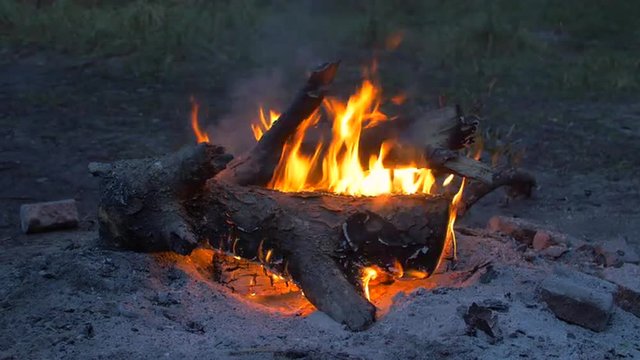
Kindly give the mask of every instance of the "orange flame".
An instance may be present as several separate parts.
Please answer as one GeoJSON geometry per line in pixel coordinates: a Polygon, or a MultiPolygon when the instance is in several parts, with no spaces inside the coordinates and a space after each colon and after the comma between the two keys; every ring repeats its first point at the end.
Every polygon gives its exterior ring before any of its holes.
{"type": "Polygon", "coordinates": [[[297,129],[292,141],[286,142],[282,150],[282,154],[271,181],[268,185],[269,187],[283,191],[302,191],[307,181],[307,177],[311,170],[312,165],[316,162],[321,150],[321,143],[316,149],[315,153],[311,157],[303,155],[300,150],[305,132],[319,121],[320,117],[317,112],[303,121],[297,129]]]}
{"type": "Polygon", "coordinates": [[[449,217],[446,234],[444,248],[445,249],[440,256],[436,269],[439,267],[447,251],[450,251],[451,257],[453,261],[457,261],[457,245],[454,228],[454,225],[457,217],[458,207],[462,198],[462,196],[466,180],[463,176],[460,187],[458,191],[454,196],[452,200],[449,212],[449,217]]]}
{"type": "MultiPolygon", "coordinates": [[[[267,187],[286,192],[313,191],[321,191],[356,196],[376,196],[386,194],[431,194],[436,181],[431,170],[417,165],[421,159],[415,159],[411,164],[389,164],[389,155],[396,143],[393,138],[383,142],[375,154],[369,155],[368,164],[363,165],[360,144],[361,136],[364,130],[393,119],[381,111],[382,91],[378,84],[367,78],[356,91],[346,102],[335,98],[326,98],[322,104],[322,108],[331,124],[331,136],[328,142],[319,141],[313,149],[302,149],[306,134],[316,126],[323,115],[319,110],[303,121],[283,147],[280,160],[267,187]]],[[[438,260],[438,267],[448,252],[455,261],[457,249],[454,226],[465,183],[464,177],[459,189],[452,199],[447,226],[445,241],[445,249],[438,260]]],[[[270,129],[280,116],[277,111],[260,109],[258,122],[251,125],[255,140],[260,140],[266,131],[270,129]]],[[[404,269],[397,260],[389,270],[395,278],[406,278],[422,279],[431,275],[412,269],[404,269]]],[[[378,277],[380,271],[373,267],[363,267],[361,281],[366,298],[370,299],[369,287],[370,281],[378,277]]],[[[398,105],[404,101],[405,95],[401,94],[389,99],[398,105]]],[[[444,181],[442,185],[446,187],[453,181],[455,175],[451,174],[444,181]]],[[[364,71],[366,77],[371,77],[375,70],[375,62],[371,68],[364,71]]]]}
{"type": "Polygon", "coordinates": [[[369,281],[376,278],[378,274],[376,270],[374,268],[370,267],[366,267],[362,269],[362,285],[366,299],[370,301],[371,301],[371,299],[369,289],[369,281]]]}
{"type": "Polygon", "coordinates": [[[201,143],[205,142],[209,144],[210,140],[207,133],[201,130],[198,121],[199,104],[194,100],[196,99],[191,98],[192,105],[191,116],[191,125],[194,133],[196,137],[197,143],[201,143]]]}
{"type": "Polygon", "coordinates": [[[260,122],[257,124],[251,124],[252,131],[256,140],[256,141],[260,140],[264,133],[265,132],[270,129],[273,124],[277,121],[281,114],[275,111],[271,110],[269,112],[269,117],[268,121],[262,106],[259,109],[259,116],[260,122]]]}
{"type": "MultiPolygon", "coordinates": [[[[320,116],[317,112],[302,123],[289,141],[285,144],[280,161],[269,184],[270,188],[282,191],[322,191],[359,196],[374,196],[384,194],[401,194],[430,193],[435,180],[430,170],[426,168],[418,168],[415,163],[404,166],[396,165],[389,167],[383,163],[395,143],[390,140],[382,144],[377,155],[370,156],[367,168],[363,167],[360,160],[360,139],[362,130],[374,126],[383,121],[390,121],[389,117],[380,111],[381,89],[370,80],[365,80],[360,88],[346,103],[334,98],[325,99],[322,106],[333,122],[331,140],[326,147],[322,142],[318,144],[312,154],[303,155],[301,148],[306,131],[318,123],[320,116]]],[[[277,119],[278,113],[272,111],[268,122],[262,108],[260,114],[260,123],[251,125],[257,140],[277,119]]]]}
{"type": "Polygon", "coordinates": [[[402,264],[396,259],[394,259],[394,263],[392,268],[391,269],[390,268],[391,272],[395,278],[402,278],[404,275],[404,270],[402,264]]]}

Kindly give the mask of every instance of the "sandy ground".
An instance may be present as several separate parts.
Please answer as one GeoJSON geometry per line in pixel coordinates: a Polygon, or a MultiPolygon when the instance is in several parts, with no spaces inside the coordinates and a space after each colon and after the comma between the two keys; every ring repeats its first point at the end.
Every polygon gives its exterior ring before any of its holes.
{"type": "MultiPolygon", "coordinates": [[[[441,289],[417,289],[397,298],[389,313],[367,331],[351,334],[319,312],[306,317],[278,314],[245,302],[196,271],[187,271],[176,258],[109,250],[99,243],[96,228],[97,181],[87,174],[87,162],[146,156],[167,152],[191,140],[187,120],[188,92],[184,88],[142,85],[130,80],[109,78],[62,57],[48,56],[35,52],[1,62],[0,66],[0,358],[12,359],[91,358],[227,358],[250,359],[275,358],[337,359],[524,358],[596,359],[640,357],[640,319],[617,309],[607,331],[598,334],[557,320],[535,297],[537,285],[558,263],[544,260],[527,261],[511,240],[461,236],[462,269],[483,257],[492,260],[498,276],[487,284],[472,280],[458,284],[444,282],[441,289]],[[78,230],[37,235],[21,235],[18,224],[19,204],[75,197],[78,202],[82,221],[78,230]],[[490,299],[506,303],[509,311],[497,314],[502,340],[469,335],[459,309],[490,299]]],[[[601,242],[623,236],[637,248],[640,222],[637,157],[640,133],[634,125],[640,117],[640,103],[619,104],[549,104],[544,108],[545,120],[522,135],[531,150],[525,163],[541,182],[535,199],[505,204],[498,193],[484,200],[460,224],[483,228],[488,217],[499,213],[537,219],[589,242],[601,242]],[[574,137],[574,146],[565,147],[568,136],[574,137]]]]}

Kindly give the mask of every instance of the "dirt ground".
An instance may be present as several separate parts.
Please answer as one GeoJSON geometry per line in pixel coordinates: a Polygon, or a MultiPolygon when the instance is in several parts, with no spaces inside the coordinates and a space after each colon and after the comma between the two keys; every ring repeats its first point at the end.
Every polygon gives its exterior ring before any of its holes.
{"type": "MultiPolygon", "coordinates": [[[[0,359],[97,358],[312,358],[316,359],[455,358],[536,358],[543,355],[561,358],[612,358],[640,356],[638,319],[616,311],[612,330],[599,335],[562,323],[549,314],[515,303],[512,319],[528,319],[523,325],[507,321],[505,332],[528,326],[527,335],[508,337],[498,346],[464,335],[464,324],[455,310],[466,299],[491,297],[496,286],[514,281],[514,293],[525,289],[549,270],[547,265],[509,273],[507,264],[497,285],[452,290],[443,295],[418,290],[402,298],[396,308],[370,330],[355,334],[346,331],[318,312],[306,318],[282,316],[247,306],[215,284],[189,276],[170,261],[146,254],[113,251],[103,247],[98,240],[96,221],[98,182],[87,173],[88,162],[149,156],[170,151],[192,140],[187,121],[190,91],[186,85],[146,85],[137,80],[115,77],[96,69],[96,65],[37,51],[9,55],[0,66],[0,359]],[[23,236],[19,227],[19,204],[73,198],[78,201],[81,222],[79,230],[23,236]],[[554,331],[542,331],[552,322],[554,331]]],[[[490,216],[501,214],[536,219],[589,242],[601,242],[624,236],[637,250],[640,243],[640,187],[638,175],[640,167],[640,103],[636,100],[538,103],[529,99],[512,99],[507,103],[487,104],[511,111],[487,120],[494,126],[516,123],[528,152],[523,165],[535,174],[540,182],[534,199],[506,203],[500,194],[486,198],[459,224],[483,228],[490,216]]]]}

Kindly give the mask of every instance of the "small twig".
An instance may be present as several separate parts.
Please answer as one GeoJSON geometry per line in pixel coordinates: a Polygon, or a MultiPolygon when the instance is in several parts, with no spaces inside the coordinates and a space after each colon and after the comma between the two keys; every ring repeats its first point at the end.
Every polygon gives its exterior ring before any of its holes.
{"type": "Polygon", "coordinates": [[[518,196],[531,197],[533,189],[536,185],[536,179],[531,175],[522,171],[514,169],[508,169],[494,175],[493,182],[489,184],[478,182],[470,182],[466,188],[461,202],[458,208],[458,216],[464,215],[469,208],[484,196],[498,188],[504,186],[508,187],[509,195],[514,197],[518,196]]]}

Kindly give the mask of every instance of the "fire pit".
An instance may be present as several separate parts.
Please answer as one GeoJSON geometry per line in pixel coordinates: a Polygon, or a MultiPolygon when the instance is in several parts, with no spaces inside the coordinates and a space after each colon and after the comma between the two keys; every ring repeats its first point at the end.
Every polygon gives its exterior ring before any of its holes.
{"type": "Polygon", "coordinates": [[[256,296],[253,288],[261,281],[274,288],[288,289],[295,284],[313,305],[353,331],[365,329],[375,321],[376,307],[370,302],[369,285],[372,280],[430,276],[447,260],[456,261],[456,244],[453,228],[456,218],[481,197],[500,186],[507,185],[520,194],[529,195],[535,182],[531,175],[512,169],[496,170],[467,156],[466,148],[472,142],[478,123],[474,116],[466,117],[459,107],[438,109],[412,121],[389,117],[380,110],[381,90],[374,80],[366,79],[356,93],[345,103],[325,96],[338,68],[338,63],[327,63],[314,70],[293,102],[282,114],[261,111],[261,121],[252,127],[257,144],[249,151],[236,159],[211,142],[198,126],[196,106],[192,115],[192,124],[199,143],[160,158],[117,161],[112,164],[91,164],[91,172],[102,178],[99,213],[101,237],[110,244],[139,251],[171,251],[187,255],[203,243],[214,249],[214,269],[220,281],[229,283],[228,274],[236,270],[256,274],[255,267],[262,270],[264,278],[250,280],[248,296],[256,296]],[[448,175],[444,184],[436,184],[436,174],[448,175]]]}

